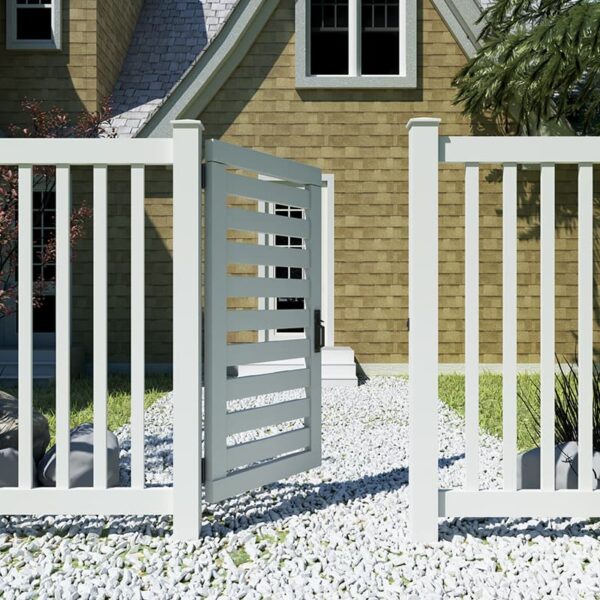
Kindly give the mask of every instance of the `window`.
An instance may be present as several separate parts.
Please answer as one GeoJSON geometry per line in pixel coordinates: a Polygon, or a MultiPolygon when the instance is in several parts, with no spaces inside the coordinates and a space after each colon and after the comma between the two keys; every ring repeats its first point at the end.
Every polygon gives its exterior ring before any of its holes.
{"type": "Polygon", "coordinates": [[[61,11],[60,0],[7,0],[7,47],[14,49],[60,49],[61,26],[61,11]]]}
{"type": "MultiPolygon", "coordinates": [[[[299,267],[289,267],[275,266],[275,278],[280,279],[304,279],[304,270],[299,267]]],[[[280,297],[276,299],[276,309],[280,310],[299,309],[305,309],[304,298],[298,298],[280,297]]],[[[274,235],[274,246],[301,249],[304,247],[302,238],[289,237],[281,235],[274,235]]],[[[290,218],[303,218],[303,210],[283,205],[276,204],[274,208],[274,214],[290,218]]],[[[278,329],[276,333],[303,333],[303,328],[286,328],[284,329],[278,329]]]]}
{"type": "MultiPolygon", "coordinates": [[[[326,346],[334,347],[334,201],[335,195],[334,176],[330,174],[323,174],[321,215],[322,229],[322,245],[321,249],[322,261],[321,269],[322,277],[322,316],[326,330],[326,346]]],[[[306,278],[303,268],[285,267],[259,266],[259,277],[270,277],[299,279],[306,278]]],[[[259,309],[304,309],[304,298],[281,298],[259,299],[259,309]]],[[[304,330],[300,328],[287,328],[259,332],[259,341],[268,341],[303,338],[304,330]]],[[[271,234],[259,234],[259,243],[269,245],[303,249],[303,239],[271,234]]],[[[262,202],[259,210],[293,218],[304,218],[304,210],[289,206],[262,202]]],[[[258,176],[262,179],[271,180],[269,176],[258,176]]]]}
{"type": "Polygon", "coordinates": [[[296,5],[296,85],[301,88],[338,87],[351,88],[407,88],[416,87],[416,0],[297,0],[296,5]]]}

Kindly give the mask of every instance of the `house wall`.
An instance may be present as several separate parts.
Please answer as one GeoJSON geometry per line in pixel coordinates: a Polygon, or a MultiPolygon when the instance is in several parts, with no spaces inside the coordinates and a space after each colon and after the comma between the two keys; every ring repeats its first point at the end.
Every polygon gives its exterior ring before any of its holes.
{"type": "Polygon", "coordinates": [[[97,56],[97,93],[99,101],[111,95],[121,70],[144,0],[131,0],[124,2],[117,0],[97,0],[98,4],[97,17],[97,41],[98,45],[97,56]]]}
{"type": "MultiPolygon", "coordinates": [[[[407,309],[408,262],[407,198],[408,160],[407,120],[416,116],[434,116],[442,118],[442,135],[469,135],[478,127],[467,120],[453,104],[452,79],[466,59],[444,22],[428,0],[418,3],[418,87],[413,90],[296,90],[295,83],[294,1],[283,0],[241,64],[200,116],[208,136],[315,165],[335,175],[335,286],[336,344],[352,346],[359,360],[368,363],[405,363],[408,358],[407,309]]],[[[440,361],[456,363],[464,361],[464,168],[447,166],[440,175],[440,361]]],[[[501,362],[501,191],[497,168],[481,169],[481,361],[489,363],[501,362]]],[[[528,182],[539,176],[535,171],[520,172],[519,271],[519,362],[539,362],[539,245],[537,240],[538,190],[528,182]]],[[[557,189],[565,218],[557,222],[557,353],[573,353],[576,324],[576,240],[573,230],[574,170],[559,169],[557,189]]]]}
{"type": "Polygon", "coordinates": [[[57,106],[72,114],[85,110],[97,110],[99,101],[110,93],[118,76],[143,0],[134,0],[118,3],[114,0],[62,0],[62,47],[61,51],[43,50],[6,50],[6,0],[0,0],[0,79],[3,83],[0,99],[0,129],[6,129],[10,123],[23,124],[25,119],[20,106],[24,97],[42,100],[49,106],[57,106]]]}
{"type": "MultiPolygon", "coordinates": [[[[336,344],[351,346],[363,363],[406,363],[408,358],[407,312],[408,258],[407,204],[408,150],[406,123],[412,116],[441,116],[443,135],[467,135],[479,130],[453,104],[452,78],[466,59],[429,0],[419,4],[418,87],[414,90],[299,90],[295,89],[294,2],[283,0],[241,64],[201,115],[206,135],[314,165],[335,176],[336,191],[335,238],[336,344]]],[[[448,165],[440,173],[440,361],[458,364],[464,360],[464,169],[448,165]]],[[[162,363],[171,361],[171,298],[172,202],[170,171],[147,172],[147,320],[147,361],[162,363]]],[[[481,316],[481,360],[485,363],[501,362],[502,303],[501,242],[501,179],[497,165],[481,170],[481,316]]],[[[519,170],[519,240],[518,244],[519,322],[518,362],[539,362],[539,171],[519,170]]],[[[129,346],[129,292],[128,205],[129,173],[125,170],[110,170],[109,309],[110,362],[128,362],[129,346]]],[[[577,319],[576,171],[572,168],[558,168],[557,173],[557,353],[573,355],[577,319]]],[[[78,248],[75,266],[74,339],[91,357],[91,236],[78,248]]],[[[80,176],[78,199],[89,198],[90,174],[80,176]]],[[[600,318],[596,301],[596,323],[600,318]]]]}

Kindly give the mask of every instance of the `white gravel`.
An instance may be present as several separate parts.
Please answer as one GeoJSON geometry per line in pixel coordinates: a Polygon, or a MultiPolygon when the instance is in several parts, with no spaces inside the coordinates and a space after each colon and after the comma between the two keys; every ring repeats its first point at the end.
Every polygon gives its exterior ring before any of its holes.
{"type": "MultiPolygon", "coordinates": [[[[171,539],[171,517],[122,518],[0,518],[0,598],[272,598],[276,600],[315,598],[527,598],[600,598],[600,523],[560,519],[539,522],[526,520],[458,520],[440,524],[440,542],[430,546],[412,544],[407,538],[407,385],[402,379],[376,378],[357,389],[336,389],[323,393],[323,463],[320,468],[207,509],[200,542],[178,544],[171,539]]],[[[170,444],[171,397],[165,397],[148,412],[149,482],[155,485],[172,479],[170,444]]],[[[441,443],[440,478],[443,486],[456,487],[462,483],[464,449],[461,418],[442,406],[440,424],[441,443]]],[[[497,439],[486,436],[481,455],[486,487],[499,486],[501,448],[497,439]]],[[[126,460],[128,430],[119,432],[126,460]]]]}

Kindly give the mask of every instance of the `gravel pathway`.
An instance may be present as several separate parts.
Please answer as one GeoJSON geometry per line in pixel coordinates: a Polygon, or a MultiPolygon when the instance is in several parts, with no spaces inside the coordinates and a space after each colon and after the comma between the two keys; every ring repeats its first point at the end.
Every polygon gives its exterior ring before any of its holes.
{"type": "MultiPolygon", "coordinates": [[[[525,520],[459,520],[441,524],[441,542],[430,546],[411,544],[407,537],[407,392],[405,380],[379,377],[356,389],[327,390],[323,399],[323,465],[316,470],[209,508],[205,515],[201,542],[176,543],[171,540],[171,517],[137,518],[0,518],[0,598],[272,598],[276,600],[319,598],[527,598],[600,598],[600,523],[559,519],[540,522],[525,520]]],[[[167,396],[148,410],[149,484],[168,482],[172,476],[170,445],[171,398],[167,396]]],[[[442,486],[459,486],[463,479],[463,452],[462,419],[443,406],[440,421],[441,444],[440,477],[442,486]]],[[[501,448],[497,439],[484,436],[481,455],[485,488],[499,486],[501,448]]],[[[128,427],[119,432],[126,463],[128,427]]],[[[122,475],[125,482],[129,479],[126,464],[122,475]]]]}

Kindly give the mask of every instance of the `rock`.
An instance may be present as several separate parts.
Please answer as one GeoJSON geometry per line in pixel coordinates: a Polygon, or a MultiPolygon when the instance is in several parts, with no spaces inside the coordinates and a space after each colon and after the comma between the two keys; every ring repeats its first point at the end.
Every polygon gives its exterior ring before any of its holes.
{"type": "MultiPolygon", "coordinates": [[[[11,448],[18,451],[18,403],[16,398],[5,392],[0,391],[0,450],[11,448]]],[[[48,422],[42,413],[34,409],[33,412],[33,457],[36,462],[42,458],[50,441],[50,436],[48,422]]]]}
{"type": "MultiPolygon", "coordinates": [[[[556,490],[565,489],[578,489],[578,444],[574,441],[555,445],[555,486],[556,490]]],[[[540,489],[540,448],[535,448],[524,453],[519,454],[517,458],[517,489],[540,489]]],[[[594,452],[592,463],[594,474],[594,489],[599,488],[600,472],[600,452],[594,452]]]]}
{"type": "MultiPolygon", "coordinates": [[[[71,431],[70,438],[71,443],[70,460],[70,479],[71,487],[93,487],[93,424],[88,423],[78,426],[71,431]]],[[[107,447],[108,487],[115,487],[119,485],[119,473],[120,463],[119,459],[120,447],[116,435],[107,430],[107,447]]],[[[38,478],[41,486],[52,487],[56,486],[56,449],[54,445],[44,456],[38,465],[38,478]]]]}
{"type": "MultiPolygon", "coordinates": [[[[1,450],[0,451],[0,487],[18,487],[18,450],[11,448],[6,448],[1,450]]],[[[37,472],[34,462],[33,467],[33,480],[35,483],[37,472]]]]}

